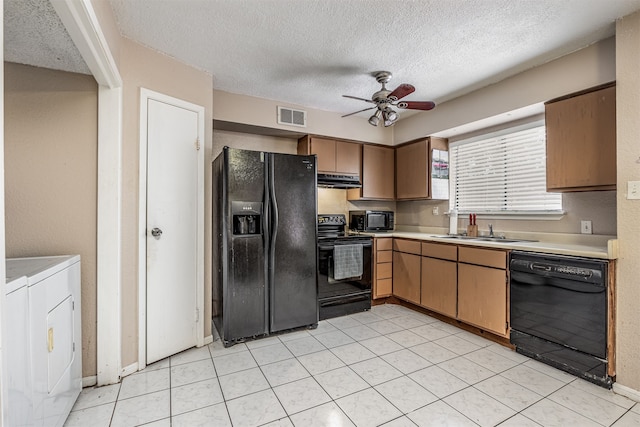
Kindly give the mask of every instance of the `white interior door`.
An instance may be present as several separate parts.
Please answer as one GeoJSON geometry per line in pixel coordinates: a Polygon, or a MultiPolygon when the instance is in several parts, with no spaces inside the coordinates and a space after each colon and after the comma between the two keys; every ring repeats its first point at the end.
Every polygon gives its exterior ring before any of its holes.
{"type": "Polygon", "coordinates": [[[147,207],[146,232],[146,365],[196,345],[197,341],[196,332],[197,312],[196,307],[197,267],[198,169],[198,112],[148,98],[147,113],[147,207]]]}

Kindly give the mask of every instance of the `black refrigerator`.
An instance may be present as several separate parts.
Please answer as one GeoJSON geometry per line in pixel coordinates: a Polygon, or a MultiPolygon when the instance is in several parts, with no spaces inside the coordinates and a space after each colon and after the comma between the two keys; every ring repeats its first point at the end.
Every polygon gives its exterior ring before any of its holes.
{"type": "Polygon", "coordinates": [[[246,339],[295,328],[317,326],[318,318],[317,285],[317,184],[316,157],[251,151],[224,147],[222,153],[213,161],[212,252],[212,315],[215,326],[225,346],[229,346],[246,339]]]}

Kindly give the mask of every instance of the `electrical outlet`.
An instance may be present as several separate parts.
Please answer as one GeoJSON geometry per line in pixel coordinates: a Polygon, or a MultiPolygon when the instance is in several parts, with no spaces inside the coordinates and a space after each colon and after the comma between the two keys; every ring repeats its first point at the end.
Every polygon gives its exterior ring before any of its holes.
{"type": "Polygon", "coordinates": [[[631,200],[640,199],[640,181],[628,181],[628,186],[627,199],[631,200]]]}
{"type": "Polygon", "coordinates": [[[439,206],[438,208],[437,206],[432,208],[432,215],[437,215],[435,216],[439,215],[439,206]]]}
{"type": "Polygon", "coordinates": [[[581,223],[581,233],[584,234],[592,234],[592,221],[588,220],[582,220],[581,223]]]}

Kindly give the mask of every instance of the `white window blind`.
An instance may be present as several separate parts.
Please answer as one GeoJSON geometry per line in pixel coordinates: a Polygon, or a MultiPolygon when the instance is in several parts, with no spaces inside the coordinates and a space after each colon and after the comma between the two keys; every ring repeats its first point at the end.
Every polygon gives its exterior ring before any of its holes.
{"type": "Polygon", "coordinates": [[[496,134],[482,136],[456,142],[450,145],[451,177],[451,193],[455,198],[452,204],[459,212],[524,214],[539,213],[559,213],[562,209],[561,193],[546,193],[546,167],[545,128],[543,124],[527,128],[511,128],[496,134]]]}

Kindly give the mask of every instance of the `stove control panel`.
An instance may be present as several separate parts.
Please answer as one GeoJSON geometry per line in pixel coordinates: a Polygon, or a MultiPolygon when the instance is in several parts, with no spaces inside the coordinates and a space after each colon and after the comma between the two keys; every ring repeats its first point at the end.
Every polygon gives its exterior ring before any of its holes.
{"type": "Polygon", "coordinates": [[[346,225],[346,216],[343,214],[319,214],[317,222],[320,225],[346,225]]]}

